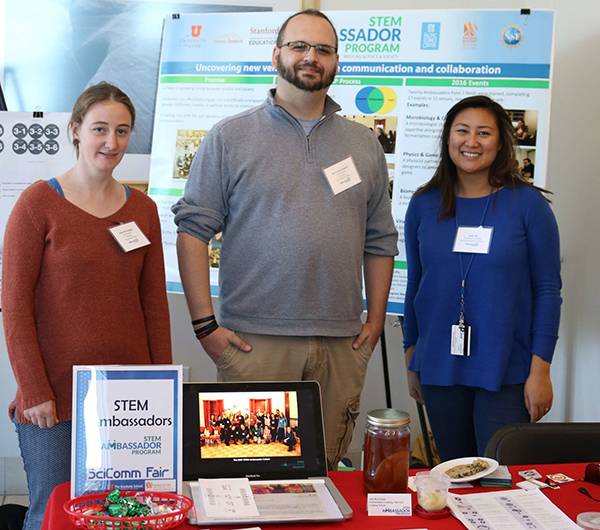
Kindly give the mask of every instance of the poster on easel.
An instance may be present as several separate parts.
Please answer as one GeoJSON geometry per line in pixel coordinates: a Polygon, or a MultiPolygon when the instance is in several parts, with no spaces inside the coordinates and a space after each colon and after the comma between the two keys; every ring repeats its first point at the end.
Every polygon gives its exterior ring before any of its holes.
{"type": "MultiPolygon", "coordinates": [[[[439,138],[445,114],[454,103],[467,96],[482,94],[497,100],[508,111],[517,137],[516,157],[522,169],[537,186],[546,184],[554,26],[553,10],[481,10],[329,11],[339,37],[339,72],[328,94],[342,106],[341,114],[368,127],[378,136],[388,163],[393,214],[400,237],[388,307],[389,314],[403,314],[406,283],[406,263],[403,232],[405,211],[413,192],[432,177],[439,158],[439,138]]],[[[276,13],[260,15],[260,23],[250,14],[211,14],[183,15],[165,20],[158,83],[150,172],[149,193],[157,203],[161,219],[168,290],[182,293],[175,250],[176,230],[170,208],[182,195],[193,156],[211,127],[224,118],[262,103],[278,78],[270,60],[279,27],[290,13],[276,13]]],[[[219,236],[210,243],[211,293],[218,295],[219,236]]]]}
{"type": "Polygon", "coordinates": [[[127,366],[73,366],[73,405],[71,473],[71,497],[117,488],[121,490],[140,491],[181,492],[182,480],[182,365],[131,365],[127,366]]]}

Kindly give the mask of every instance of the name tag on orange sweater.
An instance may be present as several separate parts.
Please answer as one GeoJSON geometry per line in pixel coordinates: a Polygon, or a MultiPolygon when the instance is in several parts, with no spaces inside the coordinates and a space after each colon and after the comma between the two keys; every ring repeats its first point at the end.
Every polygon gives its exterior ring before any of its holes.
{"type": "Polygon", "coordinates": [[[111,234],[119,245],[126,253],[136,249],[150,245],[150,242],[135,222],[134,220],[129,222],[120,224],[114,227],[108,228],[111,234]]]}

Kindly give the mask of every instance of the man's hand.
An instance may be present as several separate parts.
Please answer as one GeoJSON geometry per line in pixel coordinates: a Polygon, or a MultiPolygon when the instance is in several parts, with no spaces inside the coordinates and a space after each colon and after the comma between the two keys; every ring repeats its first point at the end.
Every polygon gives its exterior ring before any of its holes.
{"type": "Polygon", "coordinates": [[[23,414],[28,421],[41,428],[50,428],[54,426],[59,422],[56,413],[55,400],[49,400],[33,407],[24,410],[23,414]]]}
{"type": "Polygon", "coordinates": [[[530,415],[530,421],[533,423],[538,421],[551,409],[553,398],[553,392],[550,374],[550,364],[534,354],[532,358],[530,372],[524,386],[524,394],[525,404],[530,415]]]}
{"type": "Polygon", "coordinates": [[[378,326],[372,323],[367,321],[362,326],[360,333],[356,338],[352,344],[352,348],[355,350],[359,349],[365,341],[369,341],[368,342],[373,350],[376,345],[383,330],[381,325],[378,326]]]}
{"type": "Polygon", "coordinates": [[[223,327],[218,327],[215,331],[202,339],[199,340],[203,348],[212,359],[216,361],[229,345],[230,344],[245,352],[250,352],[252,349],[251,345],[244,341],[232,331],[223,327]]]}

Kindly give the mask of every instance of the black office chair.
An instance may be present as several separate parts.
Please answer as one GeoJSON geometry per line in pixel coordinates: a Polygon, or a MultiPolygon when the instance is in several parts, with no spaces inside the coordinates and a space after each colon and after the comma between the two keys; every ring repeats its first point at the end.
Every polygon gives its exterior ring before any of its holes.
{"type": "Polygon", "coordinates": [[[505,465],[586,462],[600,462],[600,423],[517,423],[504,426],[495,433],[488,442],[484,456],[492,458],[505,465]]]}

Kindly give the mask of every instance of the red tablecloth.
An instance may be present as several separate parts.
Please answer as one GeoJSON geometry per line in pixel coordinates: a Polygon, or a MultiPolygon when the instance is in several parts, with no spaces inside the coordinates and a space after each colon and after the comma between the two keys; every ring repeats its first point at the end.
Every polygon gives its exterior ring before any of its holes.
{"type": "MultiPolygon", "coordinates": [[[[366,509],[366,496],[363,491],[361,472],[334,472],[329,475],[354,511],[353,519],[337,523],[269,524],[261,525],[268,530],[294,530],[298,529],[321,530],[388,530],[418,528],[427,528],[431,530],[456,530],[464,528],[460,522],[452,517],[438,520],[425,520],[416,516],[408,517],[368,517],[366,509]]],[[[533,467],[543,474],[561,472],[575,479],[573,483],[563,484],[559,490],[543,489],[544,493],[564,512],[575,521],[578,513],[589,511],[600,511],[600,503],[593,501],[576,490],[583,484],[593,496],[600,499],[600,486],[582,482],[585,464],[554,464],[550,465],[520,466],[510,466],[514,484],[520,480],[515,472],[533,467]]],[[[63,483],[54,490],[49,500],[43,523],[42,530],[65,530],[72,528],[62,506],[69,499],[70,483],[63,483]]],[[[464,493],[486,491],[493,491],[489,488],[476,487],[471,489],[451,490],[456,493],[464,493]]],[[[199,526],[193,526],[186,523],[177,528],[184,530],[198,530],[199,526]]],[[[214,528],[224,530],[231,527],[221,527],[214,528]]],[[[244,524],[246,528],[253,525],[244,524]]],[[[415,499],[412,507],[416,505],[415,499]]]]}

